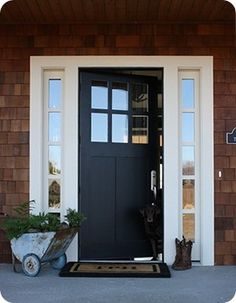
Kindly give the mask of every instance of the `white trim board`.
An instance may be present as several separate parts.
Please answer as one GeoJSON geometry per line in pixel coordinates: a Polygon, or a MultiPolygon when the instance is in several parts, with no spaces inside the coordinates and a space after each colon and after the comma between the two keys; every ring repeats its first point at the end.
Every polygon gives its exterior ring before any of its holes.
{"type": "MultiPolygon", "coordinates": [[[[38,56],[31,57],[30,74],[30,197],[38,202],[35,212],[42,211],[43,169],[42,157],[43,143],[42,131],[43,127],[43,112],[42,95],[43,80],[42,75],[44,69],[55,70],[64,70],[65,79],[64,96],[65,103],[64,114],[64,154],[63,158],[64,166],[64,188],[63,192],[64,210],[70,207],[77,209],[78,205],[78,97],[79,88],[78,70],[85,67],[90,68],[94,67],[103,68],[163,68],[164,72],[164,250],[165,262],[170,264],[174,261],[175,253],[175,238],[179,236],[179,187],[177,182],[179,175],[179,161],[178,148],[179,144],[178,93],[178,71],[192,69],[200,71],[200,139],[200,152],[201,162],[200,166],[201,214],[201,265],[214,265],[214,209],[213,162],[214,158],[213,149],[213,58],[209,56],[38,56]]],[[[69,259],[75,260],[78,256],[76,247],[77,243],[73,243],[69,250],[69,259]]]]}

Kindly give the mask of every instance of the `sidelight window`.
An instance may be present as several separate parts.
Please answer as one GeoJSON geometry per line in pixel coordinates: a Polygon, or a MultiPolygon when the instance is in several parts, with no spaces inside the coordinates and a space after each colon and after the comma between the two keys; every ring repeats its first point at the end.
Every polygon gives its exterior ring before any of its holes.
{"type": "Polygon", "coordinates": [[[198,137],[199,133],[198,129],[199,125],[199,109],[198,111],[199,103],[199,71],[179,70],[180,103],[180,129],[181,133],[180,148],[180,156],[181,178],[180,183],[181,201],[181,234],[184,235],[187,240],[191,240],[194,242],[194,246],[198,249],[200,240],[199,239],[199,209],[200,205],[199,184],[199,160],[198,155],[199,141],[198,137]]]}
{"type": "Polygon", "coordinates": [[[63,71],[50,71],[44,70],[44,107],[45,111],[44,136],[45,154],[44,152],[45,163],[48,167],[45,171],[44,195],[45,207],[45,211],[60,215],[62,202],[62,187],[63,183],[62,178],[63,173],[62,164],[62,140],[63,136],[62,132],[63,118],[63,71]]]}

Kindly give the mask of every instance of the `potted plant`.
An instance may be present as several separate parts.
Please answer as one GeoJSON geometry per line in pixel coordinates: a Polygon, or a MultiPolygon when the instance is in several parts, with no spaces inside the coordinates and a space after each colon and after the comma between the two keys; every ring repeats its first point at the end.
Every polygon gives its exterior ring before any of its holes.
{"type": "Polygon", "coordinates": [[[24,273],[29,276],[35,276],[39,273],[42,263],[50,262],[53,268],[60,269],[66,264],[66,257],[65,252],[78,231],[81,224],[85,219],[85,216],[80,212],[69,208],[65,217],[65,221],[61,223],[58,217],[53,214],[40,213],[37,215],[31,214],[29,210],[32,208],[34,201],[30,201],[21,204],[13,210],[15,214],[13,217],[6,217],[2,226],[5,231],[9,241],[10,239],[13,258],[13,267],[16,272],[16,268],[15,263],[17,258],[22,264],[22,268],[24,273]]]}

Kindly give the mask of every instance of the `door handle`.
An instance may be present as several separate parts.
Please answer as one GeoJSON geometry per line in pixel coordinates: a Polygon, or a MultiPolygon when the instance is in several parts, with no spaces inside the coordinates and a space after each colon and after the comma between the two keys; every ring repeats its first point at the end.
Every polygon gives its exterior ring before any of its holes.
{"type": "Polygon", "coordinates": [[[151,172],[151,191],[153,191],[154,197],[156,201],[157,192],[156,183],[156,172],[157,171],[153,170],[151,172]]]}
{"type": "Polygon", "coordinates": [[[156,188],[156,172],[157,171],[153,170],[151,172],[151,189],[153,192],[154,188],[155,186],[156,188]]]}

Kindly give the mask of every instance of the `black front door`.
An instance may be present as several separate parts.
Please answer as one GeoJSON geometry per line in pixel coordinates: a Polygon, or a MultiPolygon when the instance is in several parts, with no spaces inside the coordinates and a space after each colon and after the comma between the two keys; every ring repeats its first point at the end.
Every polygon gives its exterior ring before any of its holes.
{"type": "Polygon", "coordinates": [[[152,170],[157,170],[157,143],[156,126],[157,78],[88,72],[80,72],[80,190],[80,208],[87,218],[80,231],[80,259],[131,259],[135,257],[152,256],[150,245],[145,236],[143,222],[139,211],[144,205],[153,202],[153,195],[150,182],[152,170]]]}

